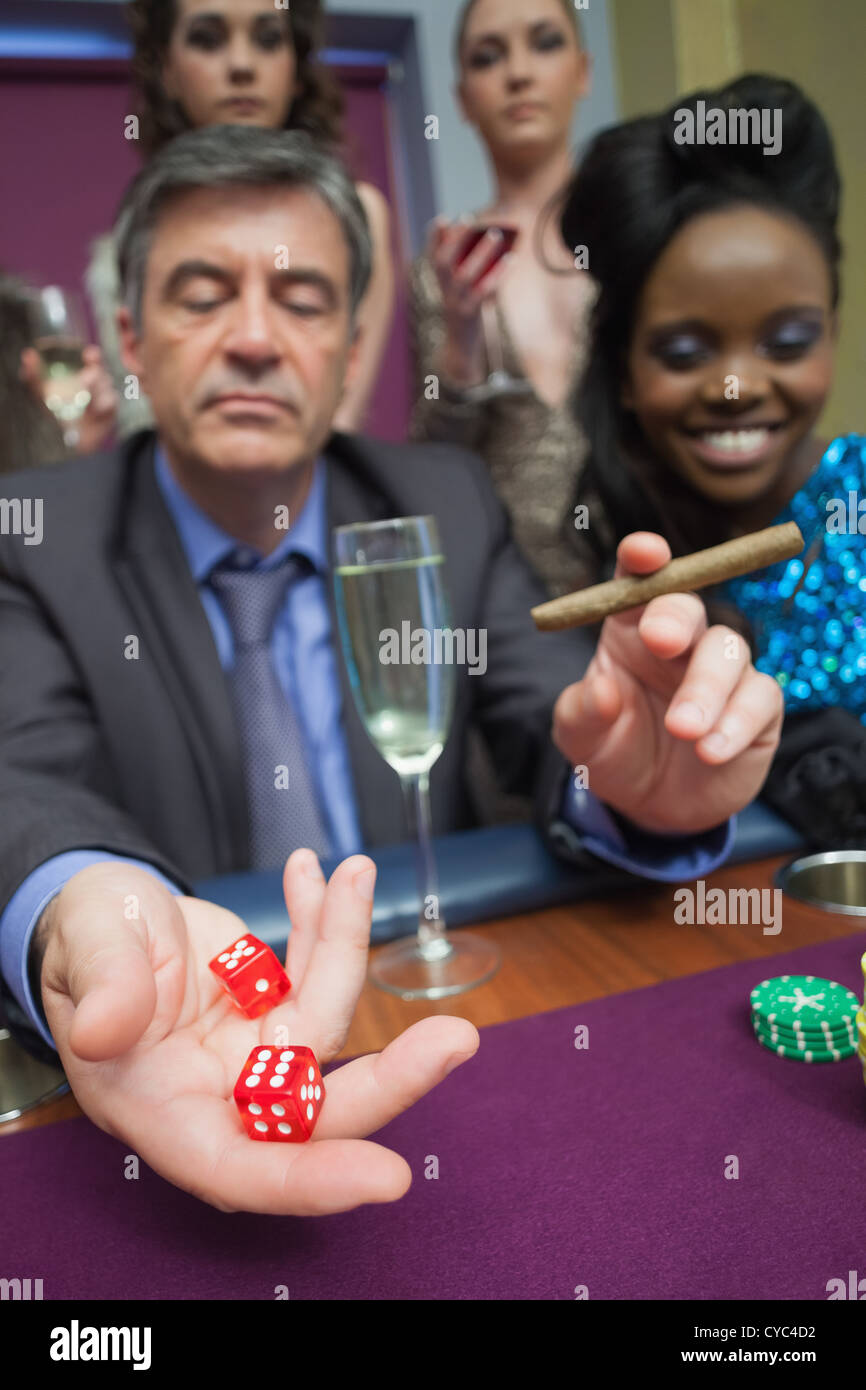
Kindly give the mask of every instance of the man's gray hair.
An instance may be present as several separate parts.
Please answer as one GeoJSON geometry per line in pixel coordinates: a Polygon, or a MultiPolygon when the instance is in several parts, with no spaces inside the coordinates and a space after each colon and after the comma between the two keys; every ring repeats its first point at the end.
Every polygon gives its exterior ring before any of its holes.
{"type": "Polygon", "coordinates": [[[163,210],[176,195],[196,189],[230,187],[296,187],[314,192],[325,202],[340,223],[350,254],[350,299],[352,319],[364,295],[371,275],[372,249],[368,220],[350,175],[339,160],[316,143],[306,132],[238,126],[211,126],[184,133],[168,143],[139,173],[125,195],[115,229],[122,298],[140,327],[145,275],[154,229],[163,210]]]}

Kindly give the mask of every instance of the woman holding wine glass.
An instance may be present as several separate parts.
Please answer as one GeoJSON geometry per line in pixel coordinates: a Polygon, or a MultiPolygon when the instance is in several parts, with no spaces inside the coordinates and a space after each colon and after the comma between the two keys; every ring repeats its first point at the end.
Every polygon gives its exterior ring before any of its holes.
{"type": "Polygon", "coordinates": [[[570,506],[585,448],[570,402],[582,368],[586,318],[593,295],[592,281],[562,244],[552,211],[573,174],[570,135],[575,105],[588,91],[590,62],[571,0],[469,0],[460,17],[456,40],[459,103],[465,119],[477,129],[489,156],[495,187],[492,203],[471,218],[451,225],[439,218],[432,225],[426,252],[412,267],[412,310],[417,380],[412,436],[465,444],[482,454],[510,515],[516,538],[554,595],[579,587],[582,575],[570,506]],[[438,399],[427,399],[426,377],[438,377],[438,399]]]}
{"type": "MultiPolygon", "coordinates": [[[[132,0],[127,9],[134,37],[133,74],[139,97],[140,141],[146,158],[156,154],[168,141],[185,130],[223,124],[251,125],[279,129],[303,130],[336,152],[342,141],[343,98],[335,78],[314,59],[322,39],[323,8],[319,0],[292,0],[291,6],[275,6],[272,0],[132,0]]],[[[358,320],[362,335],[359,370],[334,419],[335,429],[362,430],[369,400],[374,391],[391,324],[394,296],[389,207],[380,191],[361,181],[356,186],[370,225],[373,242],[373,274],[358,320]]],[[[96,241],[87,280],[105,354],[117,383],[125,380],[115,320],[120,295],[112,234],[96,241]]],[[[120,424],[122,435],[154,424],[147,399],[130,399],[121,391],[120,424]]]]}
{"type": "Polygon", "coordinates": [[[0,472],[7,473],[62,460],[65,454],[94,452],[104,445],[114,429],[116,396],[97,347],[86,345],[87,334],[82,310],[74,293],[52,286],[36,292],[15,276],[0,274],[0,472]]]}

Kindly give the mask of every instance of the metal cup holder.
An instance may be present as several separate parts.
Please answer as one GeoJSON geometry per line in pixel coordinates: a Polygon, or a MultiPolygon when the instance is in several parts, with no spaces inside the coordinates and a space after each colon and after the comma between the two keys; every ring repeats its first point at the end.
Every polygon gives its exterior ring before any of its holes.
{"type": "Polygon", "coordinates": [[[823,852],[801,857],[777,871],[774,879],[775,885],[788,895],[810,905],[829,911],[848,915],[866,917],[866,850],[844,850],[823,852]]]}
{"type": "Polygon", "coordinates": [[[35,1058],[18,1045],[5,1028],[0,1028],[0,1124],[13,1120],[42,1103],[56,1098],[70,1090],[63,1072],[35,1058]]]}

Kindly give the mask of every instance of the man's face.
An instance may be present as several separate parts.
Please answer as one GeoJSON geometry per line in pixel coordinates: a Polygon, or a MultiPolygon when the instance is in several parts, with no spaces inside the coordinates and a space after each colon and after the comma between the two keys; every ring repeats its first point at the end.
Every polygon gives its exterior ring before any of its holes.
{"type": "Polygon", "coordinates": [[[313,459],[330,432],[332,417],[358,358],[350,320],[350,255],[341,227],[331,210],[314,193],[303,189],[231,187],[180,193],[158,218],[147,263],[140,330],[135,329],[127,312],[121,310],[120,323],[127,363],[150,399],[159,431],[170,457],[197,469],[266,479],[313,459]]]}

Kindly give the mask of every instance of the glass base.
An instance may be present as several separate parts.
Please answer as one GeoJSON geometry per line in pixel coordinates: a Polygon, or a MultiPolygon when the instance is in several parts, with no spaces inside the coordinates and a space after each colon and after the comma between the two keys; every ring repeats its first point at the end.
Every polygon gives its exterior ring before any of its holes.
{"type": "Polygon", "coordinates": [[[445,952],[436,959],[427,959],[420,949],[417,936],[405,938],[381,949],[371,963],[370,978],[378,987],[406,1000],[423,999],[433,1000],[465,992],[485,982],[495,974],[501,962],[501,954],[497,946],[483,938],[461,931],[438,939],[433,948],[445,952]]]}
{"type": "Polygon", "coordinates": [[[41,1103],[55,1098],[69,1091],[69,1086],[62,1070],[50,1066],[34,1058],[15,1041],[6,1029],[0,1029],[0,1123],[12,1121],[41,1103]]]}

